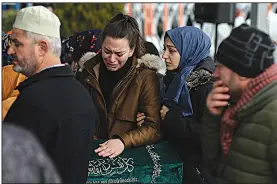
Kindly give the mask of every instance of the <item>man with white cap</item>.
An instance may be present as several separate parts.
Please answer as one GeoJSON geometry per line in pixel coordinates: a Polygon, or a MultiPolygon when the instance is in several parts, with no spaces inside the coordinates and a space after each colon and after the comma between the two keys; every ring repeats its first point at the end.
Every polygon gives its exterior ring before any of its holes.
{"type": "Polygon", "coordinates": [[[20,93],[17,99],[11,107],[4,121],[15,123],[30,130],[37,136],[40,142],[54,163],[64,183],[71,183],[78,184],[85,183],[87,178],[88,158],[91,151],[91,146],[95,123],[98,118],[97,112],[95,106],[88,93],[74,78],[72,71],[68,66],[61,64],[60,57],[61,53],[60,24],[58,17],[46,8],[41,6],[34,6],[21,9],[18,13],[13,26],[11,38],[12,42],[8,52],[13,58],[14,70],[29,77],[17,87],[20,93]]]}

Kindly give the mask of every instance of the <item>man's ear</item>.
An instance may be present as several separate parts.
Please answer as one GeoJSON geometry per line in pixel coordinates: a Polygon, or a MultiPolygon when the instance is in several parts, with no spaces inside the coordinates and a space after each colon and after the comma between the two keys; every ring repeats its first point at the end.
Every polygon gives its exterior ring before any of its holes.
{"type": "Polygon", "coordinates": [[[38,45],[39,47],[39,51],[40,55],[44,55],[43,56],[47,53],[49,49],[48,48],[48,43],[47,42],[42,40],[43,41],[39,41],[38,45]]]}
{"type": "Polygon", "coordinates": [[[242,86],[247,87],[248,83],[250,82],[251,78],[250,78],[239,76],[239,80],[242,86]]]}
{"type": "Polygon", "coordinates": [[[250,78],[239,76],[239,80],[242,81],[246,81],[250,78]]]}

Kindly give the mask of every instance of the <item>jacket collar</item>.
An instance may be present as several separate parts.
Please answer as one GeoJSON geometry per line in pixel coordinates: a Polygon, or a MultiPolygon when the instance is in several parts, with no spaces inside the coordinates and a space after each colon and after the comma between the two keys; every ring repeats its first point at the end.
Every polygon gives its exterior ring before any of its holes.
{"type": "Polygon", "coordinates": [[[45,79],[52,77],[73,77],[74,75],[70,67],[66,66],[62,66],[58,67],[55,67],[46,69],[26,79],[26,80],[19,84],[19,86],[15,89],[17,89],[20,91],[21,91],[26,87],[27,87],[32,84],[45,79]]]}
{"type": "Polygon", "coordinates": [[[139,57],[137,64],[137,68],[144,67],[148,67],[146,68],[152,69],[158,72],[159,73],[164,75],[166,70],[166,66],[164,61],[163,61],[161,57],[153,54],[152,54],[147,53],[140,58],[139,57]]]}

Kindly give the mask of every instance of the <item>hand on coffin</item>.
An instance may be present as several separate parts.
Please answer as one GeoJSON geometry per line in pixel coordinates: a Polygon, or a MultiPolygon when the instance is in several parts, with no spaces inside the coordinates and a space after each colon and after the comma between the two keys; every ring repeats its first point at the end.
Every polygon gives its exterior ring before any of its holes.
{"type": "Polygon", "coordinates": [[[100,146],[99,148],[95,149],[95,152],[99,155],[97,156],[108,157],[113,158],[119,155],[123,152],[125,147],[123,142],[119,139],[111,139],[101,144],[99,144],[100,146]]]}

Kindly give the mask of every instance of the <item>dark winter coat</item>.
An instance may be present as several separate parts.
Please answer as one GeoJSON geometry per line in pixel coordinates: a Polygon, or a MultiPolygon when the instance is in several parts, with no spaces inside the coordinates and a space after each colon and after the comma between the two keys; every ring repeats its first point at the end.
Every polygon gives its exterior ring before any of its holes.
{"type": "Polygon", "coordinates": [[[38,139],[54,163],[64,183],[85,183],[87,178],[88,158],[91,151],[91,145],[97,119],[97,112],[93,102],[88,93],[78,81],[74,79],[73,74],[70,68],[66,66],[62,66],[46,69],[38,73],[27,79],[19,85],[18,89],[20,93],[17,99],[11,107],[5,119],[6,121],[14,123],[27,129],[31,130],[38,139]]]}
{"type": "MultiPolygon", "coordinates": [[[[215,69],[215,65],[213,60],[209,57],[201,62],[189,76],[186,81],[190,92],[190,96],[192,104],[193,110],[193,116],[183,117],[181,111],[177,106],[172,108],[168,111],[162,124],[164,126],[162,129],[165,133],[166,139],[170,141],[170,142],[179,154],[182,159],[184,163],[184,177],[186,180],[189,176],[191,178],[193,174],[193,169],[192,171],[193,166],[197,166],[201,165],[202,161],[201,157],[202,155],[201,149],[200,134],[200,122],[206,102],[207,97],[212,88],[213,82],[215,81],[212,74],[215,69]]],[[[191,179],[186,182],[193,182],[191,179]]]]}

